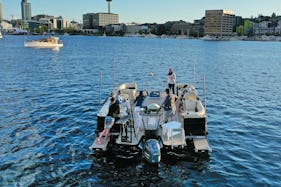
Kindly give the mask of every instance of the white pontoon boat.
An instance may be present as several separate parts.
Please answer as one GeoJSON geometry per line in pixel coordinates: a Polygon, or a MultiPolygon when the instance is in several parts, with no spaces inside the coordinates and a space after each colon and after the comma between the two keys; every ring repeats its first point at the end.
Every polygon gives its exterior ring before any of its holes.
{"type": "Polygon", "coordinates": [[[26,47],[43,48],[56,48],[63,47],[63,44],[61,40],[60,41],[58,37],[48,37],[50,38],[45,38],[37,40],[28,40],[24,42],[24,46],[26,47]]]}
{"type": "MultiPolygon", "coordinates": [[[[208,153],[211,149],[208,143],[207,136],[207,117],[205,108],[199,98],[196,90],[194,86],[187,84],[177,84],[177,95],[173,95],[174,103],[174,116],[167,122],[164,121],[164,112],[161,106],[166,96],[166,92],[154,91],[149,92],[144,101],[143,107],[140,112],[135,112],[134,101],[138,92],[136,83],[131,83],[127,84],[123,84],[115,88],[112,94],[116,95],[119,90],[121,93],[121,97],[130,102],[129,110],[125,104],[120,104],[121,109],[120,116],[110,131],[109,138],[102,137],[100,143],[96,139],[90,148],[92,150],[105,152],[110,148],[118,148],[122,147],[124,149],[123,153],[128,153],[131,148],[136,149],[140,149],[145,160],[151,163],[159,163],[161,159],[161,152],[181,150],[187,149],[197,153],[200,152],[208,153]]],[[[97,122],[96,137],[104,128],[104,121],[109,109],[110,101],[110,95],[104,103],[97,115],[97,122]]]]}

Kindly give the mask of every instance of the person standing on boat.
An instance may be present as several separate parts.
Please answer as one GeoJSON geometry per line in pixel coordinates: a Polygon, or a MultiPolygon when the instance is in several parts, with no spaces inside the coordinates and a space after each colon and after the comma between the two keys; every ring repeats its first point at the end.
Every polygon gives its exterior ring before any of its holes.
{"type": "Polygon", "coordinates": [[[164,120],[166,124],[168,122],[169,118],[172,118],[173,116],[173,107],[174,109],[173,105],[174,105],[173,99],[170,93],[170,89],[168,88],[167,87],[166,92],[167,95],[162,105],[163,109],[164,107],[165,116],[164,120]]]}
{"type": "Polygon", "coordinates": [[[140,114],[141,108],[143,104],[145,97],[145,93],[142,91],[141,90],[139,94],[136,98],[134,102],[135,105],[136,103],[135,108],[136,120],[137,128],[137,132],[140,129],[141,123],[142,118],[140,114]]]}
{"type": "Polygon", "coordinates": [[[142,91],[141,90],[138,96],[137,96],[134,102],[136,105],[134,106],[138,107],[142,107],[145,97],[145,93],[142,91]]]}
{"type": "Polygon", "coordinates": [[[119,104],[116,103],[116,98],[112,97],[111,98],[111,102],[107,116],[105,118],[105,122],[104,129],[100,134],[98,138],[98,142],[100,145],[101,141],[100,140],[102,136],[106,136],[104,137],[107,138],[110,130],[114,124],[114,122],[118,120],[119,118],[120,111],[120,107],[119,104]]]}
{"type": "Polygon", "coordinates": [[[175,93],[175,89],[176,79],[176,75],[171,67],[170,69],[169,67],[169,71],[167,80],[169,89],[173,92],[174,95],[175,93]]]}
{"type": "Polygon", "coordinates": [[[126,108],[126,111],[124,111],[128,114],[131,113],[131,108],[129,99],[125,97],[124,96],[123,98],[120,90],[118,90],[116,99],[116,103],[119,104],[121,109],[124,108],[126,108]]]}

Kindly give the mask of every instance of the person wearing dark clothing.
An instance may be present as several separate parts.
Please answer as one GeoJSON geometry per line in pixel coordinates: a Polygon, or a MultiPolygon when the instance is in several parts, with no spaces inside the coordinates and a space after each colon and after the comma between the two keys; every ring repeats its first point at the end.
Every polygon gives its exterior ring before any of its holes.
{"type": "Polygon", "coordinates": [[[142,107],[143,101],[144,103],[145,96],[143,91],[140,91],[139,95],[137,96],[134,102],[136,105],[134,106],[141,107],[142,107]]]}
{"type": "Polygon", "coordinates": [[[101,142],[100,140],[102,136],[105,136],[107,139],[110,130],[114,124],[114,122],[118,120],[119,118],[120,111],[120,107],[119,104],[116,103],[116,100],[113,96],[111,99],[111,102],[108,113],[105,119],[105,124],[104,129],[100,134],[97,141],[98,141],[99,145],[101,142]]]}
{"type": "Polygon", "coordinates": [[[166,92],[167,95],[162,105],[163,109],[164,107],[165,115],[165,122],[168,122],[169,117],[172,117],[173,113],[173,99],[170,93],[170,89],[168,88],[167,87],[166,92]]]}
{"type": "Polygon", "coordinates": [[[115,98],[111,98],[111,104],[109,108],[109,110],[107,116],[110,116],[114,118],[118,118],[118,117],[120,113],[120,105],[117,103],[115,98]]]}
{"type": "Polygon", "coordinates": [[[137,97],[134,102],[136,104],[135,107],[135,112],[136,120],[135,118],[137,127],[137,132],[139,131],[141,124],[142,118],[140,114],[141,108],[143,105],[145,99],[145,95],[143,91],[140,91],[139,95],[137,97]]]}

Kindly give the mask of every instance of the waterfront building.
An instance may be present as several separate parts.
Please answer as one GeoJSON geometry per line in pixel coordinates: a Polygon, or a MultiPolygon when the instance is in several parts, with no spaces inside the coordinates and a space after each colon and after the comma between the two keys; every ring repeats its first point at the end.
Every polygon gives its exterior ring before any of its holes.
{"type": "Polygon", "coordinates": [[[95,13],[86,13],[88,14],[83,14],[83,28],[86,29],[90,29],[94,28],[93,23],[93,17],[95,13]]]}
{"type": "Polygon", "coordinates": [[[0,3],[0,21],[1,23],[4,18],[3,17],[3,9],[1,1],[0,3]]]}
{"type": "Polygon", "coordinates": [[[263,21],[259,23],[254,23],[253,26],[253,33],[256,35],[271,35],[280,34],[280,31],[278,25],[273,23],[272,21],[263,21]]]}
{"type": "Polygon", "coordinates": [[[57,20],[57,29],[62,30],[69,27],[69,21],[64,18],[60,17],[56,18],[57,20]]]}
{"type": "Polygon", "coordinates": [[[27,27],[29,31],[34,31],[40,27],[44,26],[42,25],[47,25],[46,22],[39,21],[35,20],[29,20],[27,21],[26,21],[28,26],[25,26],[26,29],[27,27]]]}
{"type": "Polygon", "coordinates": [[[88,13],[83,15],[83,25],[84,29],[92,29],[106,26],[107,25],[114,24],[119,24],[119,16],[118,14],[106,13],[88,13]]]}
{"type": "Polygon", "coordinates": [[[22,0],[21,5],[22,16],[22,20],[31,20],[31,3],[28,3],[27,0],[22,0]]]}
{"type": "Polygon", "coordinates": [[[54,17],[50,19],[51,25],[51,30],[56,30],[58,28],[57,25],[57,18],[54,17]]]}
{"type": "Polygon", "coordinates": [[[182,21],[178,22],[172,25],[171,30],[171,34],[181,35],[185,35],[189,36],[190,31],[191,27],[191,24],[189,23],[183,22],[185,21],[182,21]]]}
{"type": "Polygon", "coordinates": [[[118,33],[122,35],[124,33],[125,33],[126,28],[125,24],[110,24],[112,25],[107,25],[103,28],[105,28],[105,32],[111,34],[116,34],[118,33]]]}
{"type": "Polygon", "coordinates": [[[281,33],[281,20],[279,20],[277,24],[276,31],[276,35],[277,33],[280,37],[281,33]]]}
{"type": "Polygon", "coordinates": [[[4,32],[8,32],[13,30],[13,28],[12,24],[6,21],[2,20],[2,22],[0,24],[0,29],[1,27],[4,32]]]}
{"type": "Polygon", "coordinates": [[[32,17],[32,20],[36,20],[40,22],[42,24],[40,25],[45,25],[47,26],[49,30],[56,30],[57,28],[57,18],[54,17],[56,16],[52,16],[43,14],[38,14],[40,15],[36,15],[32,17]]]}
{"type": "Polygon", "coordinates": [[[127,34],[131,34],[144,33],[148,33],[149,31],[149,29],[147,25],[140,25],[133,23],[129,23],[125,24],[125,29],[126,27],[125,31],[127,34]]]}
{"type": "Polygon", "coordinates": [[[224,10],[206,10],[205,15],[205,35],[216,36],[232,36],[233,34],[233,28],[235,17],[234,13],[232,11],[224,10]]]}
{"type": "Polygon", "coordinates": [[[82,24],[76,21],[71,21],[69,24],[69,25],[73,30],[77,31],[81,31],[82,29],[82,24]]]}
{"type": "Polygon", "coordinates": [[[241,16],[235,16],[234,26],[236,27],[242,25],[243,25],[243,20],[241,16]]]}
{"type": "Polygon", "coordinates": [[[205,17],[202,18],[197,20],[194,20],[194,24],[193,22],[192,27],[190,31],[190,36],[197,37],[203,37],[204,35],[204,29],[205,21],[205,17]]]}

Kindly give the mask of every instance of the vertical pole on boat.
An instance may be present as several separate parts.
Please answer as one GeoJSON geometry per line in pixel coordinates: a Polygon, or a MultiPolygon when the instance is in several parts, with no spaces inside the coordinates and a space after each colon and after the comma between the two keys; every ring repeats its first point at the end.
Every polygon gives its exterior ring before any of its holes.
{"type": "Polygon", "coordinates": [[[204,105],[206,111],[206,80],[205,75],[203,75],[204,89],[204,105]]]}
{"type": "Polygon", "coordinates": [[[101,97],[102,83],[102,73],[100,70],[100,73],[99,80],[100,78],[99,83],[99,107],[100,109],[101,101],[101,97]]]}
{"type": "Polygon", "coordinates": [[[116,67],[115,58],[113,58],[113,77],[114,89],[116,85],[116,67]]]}
{"type": "Polygon", "coordinates": [[[196,89],[196,75],[195,64],[193,64],[193,70],[194,82],[194,86],[196,89]]]}
{"type": "MultiPolygon", "coordinates": [[[[204,87],[204,102],[205,112],[207,110],[206,105],[206,78],[204,73],[203,77],[204,87]]],[[[206,114],[205,126],[206,132],[205,130],[205,135],[209,134],[208,133],[207,130],[208,129],[207,124],[207,116],[206,114]]]]}

